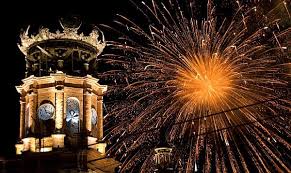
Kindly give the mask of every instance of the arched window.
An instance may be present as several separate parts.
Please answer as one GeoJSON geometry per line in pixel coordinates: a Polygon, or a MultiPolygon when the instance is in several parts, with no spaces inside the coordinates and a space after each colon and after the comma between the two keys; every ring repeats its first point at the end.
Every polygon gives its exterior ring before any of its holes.
{"type": "Polygon", "coordinates": [[[66,124],[68,132],[72,135],[72,134],[80,132],[79,131],[79,121],[80,107],[80,103],[78,99],[74,97],[70,97],[67,99],[66,106],[66,124]]]}

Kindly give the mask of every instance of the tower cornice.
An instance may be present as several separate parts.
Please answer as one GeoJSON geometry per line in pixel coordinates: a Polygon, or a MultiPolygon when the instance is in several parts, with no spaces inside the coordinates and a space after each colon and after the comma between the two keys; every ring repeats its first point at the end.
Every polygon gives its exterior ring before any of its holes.
{"type": "Polygon", "coordinates": [[[103,96],[107,90],[107,85],[101,85],[98,83],[99,79],[95,78],[90,75],[89,75],[82,77],[67,75],[65,73],[57,72],[59,73],[54,73],[49,76],[45,76],[39,77],[33,76],[33,75],[27,78],[22,80],[23,84],[20,86],[16,86],[17,91],[21,94],[26,93],[33,89],[38,89],[50,87],[57,87],[61,85],[63,87],[69,87],[82,88],[87,89],[85,88],[90,88],[90,90],[98,95],[103,96]]]}

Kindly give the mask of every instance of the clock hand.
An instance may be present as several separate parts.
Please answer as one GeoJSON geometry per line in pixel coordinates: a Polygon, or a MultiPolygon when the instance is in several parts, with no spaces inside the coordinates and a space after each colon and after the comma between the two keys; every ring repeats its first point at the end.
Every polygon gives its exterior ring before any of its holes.
{"type": "Polygon", "coordinates": [[[50,114],[47,110],[46,108],[45,110],[45,114],[48,116],[50,114]]]}

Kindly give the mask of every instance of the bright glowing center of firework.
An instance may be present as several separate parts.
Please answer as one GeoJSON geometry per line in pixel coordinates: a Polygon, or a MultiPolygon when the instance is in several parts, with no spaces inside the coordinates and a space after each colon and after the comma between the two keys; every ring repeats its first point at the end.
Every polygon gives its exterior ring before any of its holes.
{"type": "Polygon", "coordinates": [[[187,60],[186,66],[178,70],[177,84],[179,92],[178,91],[178,96],[184,100],[186,100],[189,105],[196,106],[198,105],[203,106],[214,106],[223,102],[225,103],[227,98],[230,93],[232,86],[232,81],[233,71],[229,63],[223,61],[216,58],[208,58],[210,59],[202,58],[195,58],[192,60],[187,60]]]}

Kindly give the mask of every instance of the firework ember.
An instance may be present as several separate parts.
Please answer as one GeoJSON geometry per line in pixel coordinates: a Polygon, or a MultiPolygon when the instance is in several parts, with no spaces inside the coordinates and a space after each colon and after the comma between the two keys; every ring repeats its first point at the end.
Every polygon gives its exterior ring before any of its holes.
{"type": "Polygon", "coordinates": [[[111,127],[107,134],[106,138],[114,143],[108,153],[115,156],[123,162],[122,170],[153,172],[153,151],[159,140],[159,127],[166,127],[167,141],[174,146],[173,155],[173,160],[181,160],[181,169],[187,172],[197,171],[206,172],[214,171],[218,172],[237,171],[249,172],[253,170],[264,172],[290,172],[290,139],[291,135],[290,122],[290,48],[291,30],[290,5],[287,1],[275,2],[263,2],[247,4],[237,1],[229,4],[233,11],[231,16],[223,19],[219,16],[214,2],[208,1],[205,20],[197,20],[195,14],[199,8],[194,0],[187,4],[171,0],[165,2],[144,2],[136,7],[145,17],[148,22],[147,28],[134,22],[127,17],[119,16],[118,27],[108,27],[121,33],[120,40],[108,42],[115,54],[104,55],[102,60],[111,65],[113,70],[98,74],[100,78],[108,82],[113,81],[107,96],[116,99],[106,101],[108,112],[106,116],[107,125],[111,127]]]}

